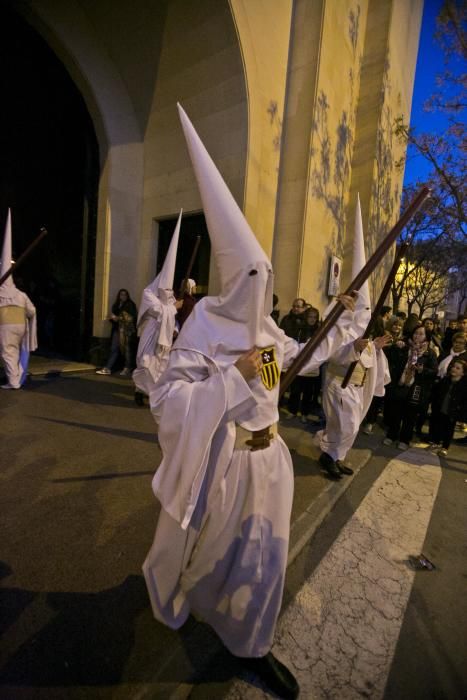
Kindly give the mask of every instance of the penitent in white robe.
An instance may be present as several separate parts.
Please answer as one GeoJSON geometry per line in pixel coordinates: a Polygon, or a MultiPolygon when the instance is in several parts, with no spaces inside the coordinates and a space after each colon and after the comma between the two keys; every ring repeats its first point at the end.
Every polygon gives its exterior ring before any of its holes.
{"type": "Polygon", "coordinates": [[[136,387],[141,391],[148,395],[155,384],[167,366],[175,327],[176,308],[174,304],[175,298],[170,298],[167,302],[160,300],[156,294],[149,289],[145,289],[142,303],[147,307],[138,324],[140,332],[136,361],[137,366],[133,373],[132,377],[136,387]]]}
{"type": "Polygon", "coordinates": [[[376,350],[374,344],[370,342],[365,350],[361,355],[355,351],[352,342],[339,349],[331,358],[326,373],[323,391],[323,408],[326,418],[326,426],[324,430],[317,433],[320,449],[331,456],[333,460],[343,461],[355,440],[362,421],[367,412],[373,396],[384,396],[384,385],[390,381],[385,354],[380,350],[376,350]],[[343,389],[342,382],[349,364],[357,359],[366,369],[364,386],[356,386],[351,382],[343,389]]]}
{"type": "MultiPolygon", "coordinates": [[[[172,350],[167,370],[150,396],[151,407],[158,423],[163,459],[153,481],[153,489],[162,506],[153,544],[142,567],[155,617],[172,628],[180,628],[191,611],[212,626],[227,648],[236,656],[261,657],[269,651],[281,603],[287,558],[293,490],[293,471],[289,450],[279,435],[266,449],[253,451],[236,448],[237,424],[248,430],[259,430],[278,422],[278,383],[269,391],[259,377],[248,384],[233,364],[239,356],[232,353],[232,362],[221,364],[192,349],[176,347],[172,350]]],[[[336,326],[303,370],[304,374],[317,368],[342,341],[344,332],[336,326]]],[[[284,335],[266,359],[275,354],[278,371],[287,368],[302,346],[284,335]]]]}
{"type": "Polygon", "coordinates": [[[35,308],[27,295],[16,288],[9,288],[4,296],[0,289],[0,355],[9,385],[16,389],[20,388],[26,379],[29,360],[29,353],[37,348],[36,315],[35,308]]]}

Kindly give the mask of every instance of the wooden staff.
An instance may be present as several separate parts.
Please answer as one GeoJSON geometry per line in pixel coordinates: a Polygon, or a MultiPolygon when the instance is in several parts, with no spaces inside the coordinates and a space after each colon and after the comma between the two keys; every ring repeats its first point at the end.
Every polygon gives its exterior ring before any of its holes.
{"type": "MultiPolygon", "coordinates": [[[[404,242],[396,253],[393,265],[376,304],[368,324],[361,338],[368,339],[370,336],[370,332],[377,316],[383,306],[399,268],[400,262],[409,247],[409,243],[404,242]]],[[[357,360],[352,362],[349,366],[342,382],[342,388],[346,388],[350,380],[352,374],[358,362],[357,360]]]]}
{"type": "Polygon", "coordinates": [[[185,291],[185,287],[187,282],[190,277],[191,273],[195,260],[200,244],[201,240],[201,236],[198,234],[196,240],[185,276],[182,280],[180,287],[179,293],[179,297],[182,298],[185,291]]]}
{"type": "MultiPolygon", "coordinates": [[[[403,229],[429,196],[429,189],[425,186],[412,201],[396,224],[381,243],[345,292],[349,296],[353,291],[358,291],[388,251],[403,229]]],[[[345,309],[344,305],[338,301],[315,334],[308,342],[293,362],[281,381],[279,395],[282,396],[297,375],[329,332],[345,309]]]]}
{"type": "Polygon", "coordinates": [[[21,255],[16,262],[13,262],[11,266],[7,271],[0,279],[0,287],[14,271],[16,268],[20,266],[38,244],[48,233],[44,226],[40,228],[40,233],[37,237],[28,247],[21,255]]]}

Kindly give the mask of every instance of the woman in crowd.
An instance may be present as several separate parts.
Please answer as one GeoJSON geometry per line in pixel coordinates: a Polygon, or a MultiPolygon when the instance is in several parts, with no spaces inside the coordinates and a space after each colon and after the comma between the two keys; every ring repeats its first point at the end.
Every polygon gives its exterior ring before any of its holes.
{"type": "Polygon", "coordinates": [[[446,376],[448,368],[454,358],[467,360],[466,343],[466,335],[462,332],[456,332],[452,337],[452,346],[450,351],[448,354],[444,353],[440,356],[438,371],[438,377],[443,378],[446,376]]]}
{"type": "Polygon", "coordinates": [[[420,325],[420,321],[418,316],[414,313],[410,313],[406,319],[404,323],[403,330],[403,336],[408,337],[416,327],[420,325]]]}
{"type": "MultiPolygon", "coordinates": [[[[374,396],[366,417],[362,425],[363,425],[362,431],[366,434],[371,434],[378,415],[385,405],[383,396],[374,396]]],[[[389,322],[385,331],[392,336],[392,345],[382,348],[386,355],[394,344],[400,343],[399,347],[401,348],[405,347],[405,342],[401,338],[402,334],[403,322],[401,318],[395,316],[389,322]]],[[[384,408],[384,423],[387,424],[386,415],[386,411],[384,408]]]]}
{"type": "Polygon", "coordinates": [[[385,412],[388,428],[387,436],[384,441],[384,445],[391,445],[398,440],[398,448],[407,449],[411,441],[415,424],[420,413],[424,412],[430,399],[431,388],[437,372],[437,362],[435,354],[428,346],[425,329],[422,325],[417,325],[409,335],[406,343],[397,342],[388,348],[387,355],[391,378],[391,382],[386,389],[385,404],[385,412]]]}
{"type": "Polygon", "coordinates": [[[109,320],[112,326],[110,345],[110,355],[105,367],[96,371],[97,374],[104,375],[110,375],[114,366],[121,355],[124,361],[124,369],[120,372],[121,376],[130,376],[135,364],[136,334],[137,309],[135,304],[130,297],[128,290],[124,289],[120,289],[116,297],[109,320]]]}
{"type": "Polygon", "coordinates": [[[442,340],[440,335],[436,333],[435,328],[435,323],[433,319],[429,318],[425,318],[423,321],[423,325],[425,329],[428,343],[429,343],[429,347],[433,350],[436,356],[439,357],[441,352],[442,340]]]}

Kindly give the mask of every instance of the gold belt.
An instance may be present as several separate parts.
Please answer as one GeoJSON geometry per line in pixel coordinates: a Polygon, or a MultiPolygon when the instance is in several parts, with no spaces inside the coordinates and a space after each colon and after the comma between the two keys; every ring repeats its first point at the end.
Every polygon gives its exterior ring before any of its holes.
{"type": "MultiPolygon", "coordinates": [[[[363,376],[360,382],[354,382],[350,381],[349,384],[358,387],[363,387],[365,383],[367,373],[367,369],[365,367],[364,371],[363,376]]],[[[332,378],[344,379],[346,373],[341,372],[337,371],[329,371],[329,367],[327,371],[332,378]]]]}
{"type": "Polygon", "coordinates": [[[277,423],[257,431],[249,431],[238,425],[236,425],[236,437],[234,449],[239,450],[246,450],[253,451],[265,449],[270,446],[271,441],[277,436],[277,423]]]}
{"type": "Polygon", "coordinates": [[[20,307],[12,305],[8,306],[4,306],[0,307],[0,324],[10,324],[17,325],[24,324],[26,320],[26,311],[24,307],[20,307]]]}

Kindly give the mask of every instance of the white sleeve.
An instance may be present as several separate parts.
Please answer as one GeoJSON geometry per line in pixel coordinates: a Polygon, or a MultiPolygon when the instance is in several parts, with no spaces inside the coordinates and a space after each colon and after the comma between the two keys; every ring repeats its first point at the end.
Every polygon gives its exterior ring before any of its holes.
{"type": "MultiPolygon", "coordinates": [[[[339,318],[337,322],[332,328],[316,349],[312,356],[300,371],[299,375],[304,375],[318,370],[320,366],[334,355],[342,345],[346,345],[353,341],[354,337],[350,332],[353,316],[353,312],[345,311],[339,318]]],[[[286,336],[284,351],[284,361],[282,369],[286,371],[295,358],[302,350],[306,344],[300,344],[296,341],[286,336]]]]}
{"type": "Polygon", "coordinates": [[[206,471],[213,437],[219,426],[254,406],[256,402],[248,385],[234,364],[222,371],[200,353],[183,350],[173,350],[166,370],[150,394],[151,411],[159,422],[158,436],[163,455],[163,459],[153,480],[153,490],[165,510],[184,528],[188,526],[196,504],[206,471]]]}
{"type": "Polygon", "coordinates": [[[35,316],[36,312],[36,308],[35,307],[27,295],[23,295],[25,296],[25,303],[26,315],[28,319],[29,319],[35,316]]]}

